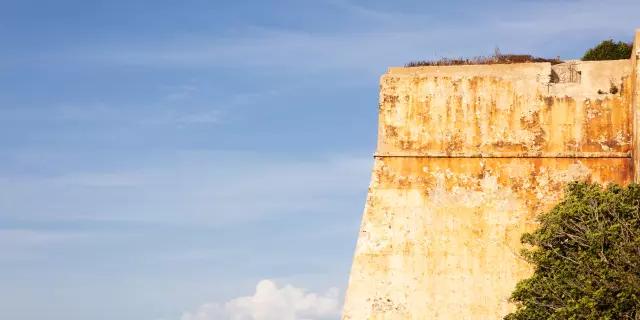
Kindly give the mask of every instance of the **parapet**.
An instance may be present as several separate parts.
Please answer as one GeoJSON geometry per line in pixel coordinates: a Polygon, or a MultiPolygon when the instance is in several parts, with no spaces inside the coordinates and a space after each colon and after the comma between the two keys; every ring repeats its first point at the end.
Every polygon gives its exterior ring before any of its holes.
{"type": "Polygon", "coordinates": [[[525,155],[538,156],[543,154],[588,156],[603,153],[628,154],[631,150],[630,112],[632,87],[631,74],[632,65],[630,60],[585,62],[571,61],[553,66],[549,63],[532,63],[493,65],[438,66],[405,68],[390,68],[388,73],[381,78],[379,139],[378,153],[400,153],[451,156],[456,155],[525,155]]]}

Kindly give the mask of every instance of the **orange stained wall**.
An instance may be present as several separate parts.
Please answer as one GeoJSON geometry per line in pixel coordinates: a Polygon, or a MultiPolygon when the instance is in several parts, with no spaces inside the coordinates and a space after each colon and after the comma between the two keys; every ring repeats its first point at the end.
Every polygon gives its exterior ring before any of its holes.
{"type": "Polygon", "coordinates": [[[381,78],[378,143],[369,191],[355,252],[342,319],[499,319],[514,308],[507,299],[518,280],[531,274],[531,268],[517,257],[520,234],[536,227],[535,217],[560,201],[567,183],[574,180],[626,184],[634,179],[639,141],[637,134],[637,103],[640,99],[638,60],[640,55],[637,36],[633,58],[629,60],[588,62],[570,61],[556,66],[546,63],[400,68],[392,68],[381,78]]]}

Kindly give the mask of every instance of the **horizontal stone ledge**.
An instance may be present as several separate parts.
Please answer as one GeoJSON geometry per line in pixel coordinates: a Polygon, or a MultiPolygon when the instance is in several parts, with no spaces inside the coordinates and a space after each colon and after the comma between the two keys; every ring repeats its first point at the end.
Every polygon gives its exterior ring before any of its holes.
{"type": "Polygon", "coordinates": [[[376,152],[373,157],[404,157],[427,158],[632,158],[632,152],[496,152],[476,153],[466,152],[456,153],[434,152],[376,152]]]}

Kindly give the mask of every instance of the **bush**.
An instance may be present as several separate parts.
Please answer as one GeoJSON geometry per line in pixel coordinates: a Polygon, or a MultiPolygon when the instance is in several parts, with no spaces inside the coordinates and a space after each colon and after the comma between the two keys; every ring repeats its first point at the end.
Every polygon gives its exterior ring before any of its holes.
{"type": "Polygon", "coordinates": [[[539,62],[550,62],[553,64],[558,64],[563,62],[556,59],[550,59],[535,57],[530,55],[516,54],[505,54],[498,56],[481,56],[470,58],[459,58],[455,59],[447,58],[442,58],[438,60],[422,61],[413,61],[406,64],[405,67],[428,66],[439,66],[462,65],[473,65],[496,64],[532,63],[539,62]]]}
{"type": "Polygon", "coordinates": [[[613,40],[606,40],[593,48],[589,49],[585,54],[582,59],[584,61],[611,60],[630,59],[632,52],[632,43],[617,42],[616,44],[613,40]]]}
{"type": "Polygon", "coordinates": [[[605,189],[596,184],[572,183],[566,188],[564,200],[550,211],[539,217],[540,227],[532,233],[525,233],[521,239],[522,243],[532,247],[523,250],[523,258],[535,267],[532,277],[519,281],[509,300],[517,305],[516,311],[506,316],[505,320],[568,319],[640,319],[640,184],[633,183],[624,188],[614,184],[605,189]]]}
{"type": "Polygon", "coordinates": [[[549,62],[552,64],[558,64],[564,62],[558,59],[551,59],[536,57],[525,54],[501,54],[499,48],[496,48],[494,54],[490,56],[478,56],[470,58],[442,58],[437,60],[413,61],[405,64],[405,67],[432,66],[470,65],[502,64],[525,63],[545,62],[549,62]]]}

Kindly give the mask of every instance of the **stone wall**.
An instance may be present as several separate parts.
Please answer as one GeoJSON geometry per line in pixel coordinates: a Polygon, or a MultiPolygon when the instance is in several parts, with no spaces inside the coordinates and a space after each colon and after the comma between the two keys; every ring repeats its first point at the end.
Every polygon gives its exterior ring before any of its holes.
{"type": "Polygon", "coordinates": [[[632,95],[631,99],[632,109],[632,118],[635,125],[633,127],[633,135],[635,138],[633,142],[633,163],[635,168],[634,173],[634,181],[640,181],[640,132],[638,131],[640,128],[640,30],[636,30],[635,36],[635,40],[633,45],[631,61],[631,67],[632,73],[631,77],[632,95]]]}
{"type": "Polygon", "coordinates": [[[517,257],[520,235],[535,228],[535,216],[557,203],[567,182],[577,180],[625,184],[634,178],[634,159],[632,155],[638,141],[632,119],[638,113],[633,103],[638,97],[638,64],[633,60],[590,62],[573,61],[552,67],[550,63],[400,68],[392,68],[381,78],[379,138],[374,167],[346,297],[343,319],[499,319],[513,308],[506,300],[518,280],[531,274],[530,267],[517,257]]]}

